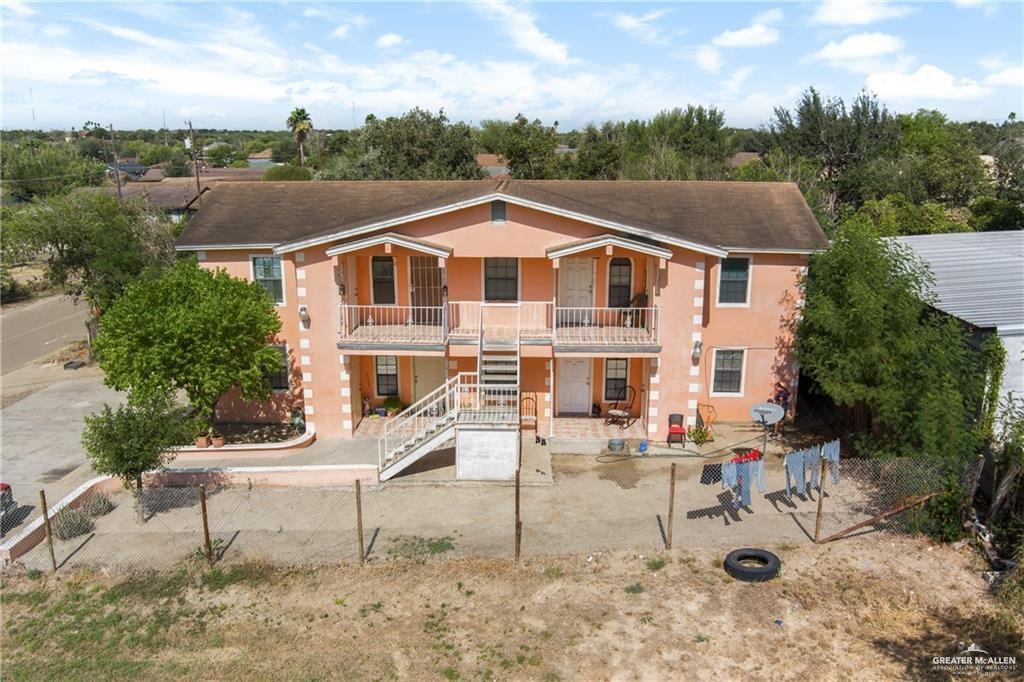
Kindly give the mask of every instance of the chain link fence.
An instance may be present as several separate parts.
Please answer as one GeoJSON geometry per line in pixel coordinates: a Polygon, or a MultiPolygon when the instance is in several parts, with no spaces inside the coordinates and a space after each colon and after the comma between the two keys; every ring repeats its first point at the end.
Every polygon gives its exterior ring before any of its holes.
{"type": "Polygon", "coordinates": [[[656,551],[666,547],[735,547],[823,541],[852,528],[851,535],[880,530],[914,532],[921,530],[921,505],[955,480],[972,489],[980,463],[951,463],[909,458],[885,460],[842,459],[838,484],[826,474],[819,489],[809,488],[802,494],[787,490],[784,462],[774,457],[765,462],[764,491],[753,485],[748,504],[721,483],[721,460],[713,461],[698,458],[555,455],[552,460],[553,481],[540,482],[534,476],[526,483],[436,483],[397,481],[360,489],[228,486],[147,488],[139,498],[127,491],[88,494],[52,517],[53,561],[46,540],[17,560],[25,568],[46,571],[88,566],[109,569],[168,569],[193,561],[232,562],[253,558],[286,565],[312,565],[402,558],[417,560],[433,556],[515,556],[517,519],[521,529],[518,550],[523,557],[614,550],[656,551]]]}

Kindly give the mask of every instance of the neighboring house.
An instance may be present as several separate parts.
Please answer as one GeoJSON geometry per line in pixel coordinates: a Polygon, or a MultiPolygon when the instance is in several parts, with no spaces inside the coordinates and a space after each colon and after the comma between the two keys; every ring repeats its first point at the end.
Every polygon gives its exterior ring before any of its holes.
{"type": "MultiPolygon", "coordinates": [[[[719,421],[749,422],[749,407],[770,397],[777,380],[796,388],[788,325],[800,308],[798,281],[812,252],[827,248],[828,241],[794,183],[515,181],[436,182],[221,183],[211,189],[176,244],[179,250],[196,252],[201,265],[259,282],[276,299],[281,320],[282,371],[273,378],[274,396],[266,403],[246,403],[230,394],[218,404],[218,419],[230,421],[286,421],[292,409],[302,409],[318,437],[350,438],[359,434],[365,401],[377,408],[390,398],[415,406],[388,423],[381,446],[384,478],[449,437],[453,419],[477,445],[496,432],[495,452],[508,452],[508,429],[517,427],[520,409],[542,436],[558,435],[558,421],[580,423],[595,407],[605,416],[618,397],[632,396],[630,435],[665,441],[670,414],[679,413],[690,426],[697,423],[699,406],[711,405],[719,421]]],[[[627,433],[615,427],[606,436],[627,433]]]]}
{"type": "Polygon", "coordinates": [[[273,150],[268,148],[256,153],[251,154],[246,158],[250,168],[258,168],[263,170],[276,165],[273,160],[273,150]]]}
{"type": "Polygon", "coordinates": [[[920,235],[891,238],[909,247],[930,266],[934,280],[932,291],[937,299],[936,308],[969,324],[975,332],[975,339],[980,344],[986,336],[993,333],[999,336],[1007,352],[1006,365],[1001,392],[1004,396],[1011,391],[1024,397],[1024,231],[972,232],[920,235]]]}
{"type": "Polygon", "coordinates": [[[761,156],[755,152],[737,152],[727,159],[727,165],[731,168],[735,169],[749,162],[758,160],[761,156]]]}
{"type": "MultiPolygon", "coordinates": [[[[124,197],[142,196],[148,205],[166,213],[173,222],[179,222],[185,217],[195,212],[197,205],[196,199],[198,195],[194,178],[178,178],[149,183],[129,183],[122,186],[121,193],[124,197]]],[[[102,191],[113,197],[119,196],[117,187],[108,186],[99,188],[83,188],[84,191],[102,191]]],[[[210,188],[204,184],[201,189],[204,193],[210,188]]]]}
{"type": "Polygon", "coordinates": [[[123,178],[130,180],[139,180],[149,170],[149,166],[144,165],[132,160],[121,160],[118,164],[110,163],[106,164],[108,174],[112,175],[119,170],[123,178]]]}
{"type": "Polygon", "coordinates": [[[475,157],[477,162],[487,173],[490,178],[509,178],[509,170],[507,162],[503,156],[496,154],[488,154],[477,154],[475,157]]]}

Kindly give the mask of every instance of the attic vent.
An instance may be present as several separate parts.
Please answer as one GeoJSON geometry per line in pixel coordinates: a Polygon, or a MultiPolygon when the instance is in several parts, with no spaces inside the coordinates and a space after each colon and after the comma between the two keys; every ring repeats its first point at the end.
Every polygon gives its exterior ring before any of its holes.
{"type": "Polygon", "coordinates": [[[491,201],[491,223],[506,223],[506,202],[499,200],[491,201]]]}

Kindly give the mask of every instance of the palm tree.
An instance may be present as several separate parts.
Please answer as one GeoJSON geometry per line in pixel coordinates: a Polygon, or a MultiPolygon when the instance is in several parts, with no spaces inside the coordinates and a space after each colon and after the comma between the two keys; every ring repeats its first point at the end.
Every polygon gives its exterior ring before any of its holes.
{"type": "Polygon", "coordinates": [[[295,108],[288,117],[287,121],[287,125],[294,136],[296,141],[299,146],[300,156],[300,167],[305,165],[304,143],[308,134],[312,129],[312,123],[311,118],[307,111],[303,108],[295,108]]]}

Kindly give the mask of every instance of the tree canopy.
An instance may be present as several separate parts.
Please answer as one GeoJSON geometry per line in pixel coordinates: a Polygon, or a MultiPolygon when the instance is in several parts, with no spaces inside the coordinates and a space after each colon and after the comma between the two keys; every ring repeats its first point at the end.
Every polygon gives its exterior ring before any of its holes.
{"type": "Polygon", "coordinates": [[[238,387],[246,400],[266,399],[271,391],[267,376],[280,365],[278,350],[268,345],[282,326],[273,301],[259,284],[231,277],[225,271],[200,268],[194,261],[183,261],[164,271],[159,278],[138,280],[127,289],[105,316],[95,346],[96,357],[105,373],[105,384],[141,399],[181,390],[185,392],[200,418],[211,426],[217,401],[231,388],[238,387]]]}
{"type": "Polygon", "coordinates": [[[0,172],[5,190],[21,200],[66,192],[77,187],[100,185],[106,176],[105,164],[93,158],[80,155],[75,148],[67,145],[53,145],[34,142],[27,142],[17,145],[4,144],[0,153],[0,172]]]}

